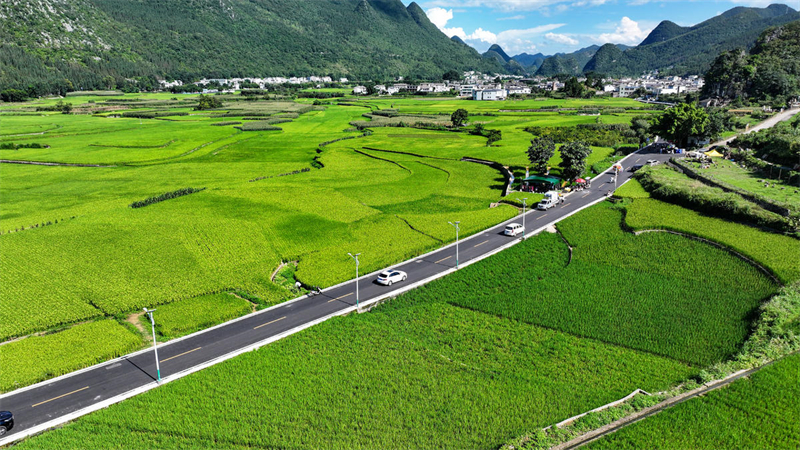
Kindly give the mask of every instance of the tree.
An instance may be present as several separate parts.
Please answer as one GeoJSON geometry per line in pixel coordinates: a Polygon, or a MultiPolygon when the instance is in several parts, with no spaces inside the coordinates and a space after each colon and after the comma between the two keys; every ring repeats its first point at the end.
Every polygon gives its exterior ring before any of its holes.
{"type": "Polygon", "coordinates": [[[468,117],[468,112],[464,109],[460,108],[453,112],[451,116],[451,121],[454,127],[458,127],[462,126],[465,122],[468,117]]]}
{"type": "Polygon", "coordinates": [[[673,142],[677,143],[682,147],[686,147],[689,136],[703,136],[708,125],[709,121],[708,114],[701,108],[694,104],[686,103],[682,103],[668,109],[661,115],[652,119],[651,126],[651,131],[661,137],[673,142]]]}
{"type": "Polygon", "coordinates": [[[480,122],[475,124],[472,131],[471,130],[471,134],[483,136],[485,129],[483,123],[480,123],[480,122]]]}
{"type": "Polygon", "coordinates": [[[631,120],[631,129],[634,133],[638,139],[640,146],[644,145],[648,140],[651,136],[650,130],[651,124],[646,118],[642,117],[633,117],[631,120]]]}
{"type": "Polygon", "coordinates": [[[213,96],[209,95],[202,95],[202,94],[198,96],[198,105],[194,107],[194,110],[204,110],[208,109],[219,108],[223,106],[222,102],[217,98],[213,96]]]}
{"type": "Polygon", "coordinates": [[[20,102],[25,101],[27,97],[27,93],[24,91],[16,89],[4,89],[0,94],[0,100],[7,102],[20,102]]]}
{"type": "Polygon", "coordinates": [[[545,173],[547,169],[547,163],[553,156],[555,152],[555,145],[553,139],[548,136],[531,139],[531,144],[527,152],[529,160],[535,172],[541,173],[545,173]]]}
{"type": "Polygon", "coordinates": [[[563,179],[568,180],[572,180],[580,176],[586,168],[586,159],[592,151],[590,147],[585,143],[581,141],[574,141],[561,146],[560,150],[562,161],[560,165],[563,179]]]}
{"type": "Polygon", "coordinates": [[[573,76],[566,81],[563,89],[562,90],[568,97],[579,98],[582,96],[584,88],[578,81],[576,77],[573,76]]]}
{"type": "Polygon", "coordinates": [[[462,80],[461,74],[458,71],[454,70],[449,70],[443,74],[442,78],[443,80],[452,81],[458,81],[462,80]]]}
{"type": "Polygon", "coordinates": [[[501,130],[493,129],[489,130],[488,129],[487,140],[487,146],[489,146],[493,143],[501,139],[502,139],[502,135],[501,130]]]}

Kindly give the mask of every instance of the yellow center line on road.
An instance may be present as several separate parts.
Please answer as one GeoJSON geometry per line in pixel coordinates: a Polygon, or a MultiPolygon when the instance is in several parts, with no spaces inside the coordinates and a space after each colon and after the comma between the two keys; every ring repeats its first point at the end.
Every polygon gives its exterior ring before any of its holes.
{"type": "Polygon", "coordinates": [[[473,247],[477,247],[484,244],[488,242],[488,240],[487,240],[485,241],[484,241],[480,243],[473,246],[473,247]]]}
{"type": "Polygon", "coordinates": [[[33,405],[30,407],[35,407],[55,400],[59,399],[78,392],[85,390],[89,388],[89,386],[87,386],[82,388],[62,395],[57,397],[52,398],[48,400],[43,401],[33,405]]]}
{"type": "Polygon", "coordinates": [[[566,207],[570,205],[572,203],[568,203],[564,205],[562,206],[565,207],[566,207]]]}
{"type": "Polygon", "coordinates": [[[436,264],[437,264],[441,262],[451,258],[452,256],[453,255],[446,257],[439,260],[433,263],[436,264]]]}
{"type": "Polygon", "coordinates": [[[548,214],[544,214],[539,216],[534,220],[538,220],[546,216],[548,214]]]}
{"type": "Polygon", "coordinates": [[[585,198],[586,196],[590,195],[590,192],[588,192],[581,197],[581,198],[585,198]]]}
{"type": "Polygon", "coordinates": [[[277,322],[286,318],[286,316],[280,318],[264,324],[255,327],[252,329],[257,329],[271,324],[277,322]]]}
{"type": "Polygon", "coordinates": [[[160,363],[162,363],[179,357],[195,351],[200,349],[203,347],[198,347],[196,348],[177,355],[161,360],[160,359],[160,363]]]}
{"type": "Polygon", "coordinates": [[[351,295],[353,295],[352,291],[351,293],[346,294],[333,299],[327,302],[329,303],[347,297],[351,295]]]}

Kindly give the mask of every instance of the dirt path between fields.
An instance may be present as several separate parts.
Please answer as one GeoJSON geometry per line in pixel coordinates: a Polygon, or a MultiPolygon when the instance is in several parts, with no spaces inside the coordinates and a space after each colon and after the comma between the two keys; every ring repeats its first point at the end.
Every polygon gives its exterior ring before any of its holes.
{"type": "Polygon", "coordinates": [[[14,160],[10,160],[0,159],[0,163],[19,164],[37,165],[50,166],[59,166],[82,167],[93,167],[112,168],[118,166],[112,165],[84,164],[74,163],[47,162],[34,161],[14,160]]]}

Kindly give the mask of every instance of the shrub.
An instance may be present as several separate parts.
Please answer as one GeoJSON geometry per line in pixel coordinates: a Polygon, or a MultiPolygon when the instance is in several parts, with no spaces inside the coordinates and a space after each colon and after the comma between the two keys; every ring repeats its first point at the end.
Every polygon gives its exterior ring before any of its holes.
{"type": "Polygon", "coordinates": [[[129,207],[134,208],[139,208],[163,201],[198,192],[202,191],[206,189],[205,187],[199,189],[190,187],[186,187],[175,191],[169,192],[156,196],[150,197],[144,200],[135,202],[130,204],[129,207]]]}

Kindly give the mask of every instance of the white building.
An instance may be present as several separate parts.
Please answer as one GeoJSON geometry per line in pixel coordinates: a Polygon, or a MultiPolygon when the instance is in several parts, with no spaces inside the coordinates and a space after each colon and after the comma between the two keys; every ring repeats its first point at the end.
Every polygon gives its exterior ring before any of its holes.
{"type": "Polygon", "coordinates": [[[488,89],[484,90],[475,90],[473,93],[473,100],[482,101],[486,101],[505,100],[507,97],[507,91],[504,89],[488,89]]]}
{"type": "Polygon", "coordinates": [[[511,85],[513,86],[507,86],[506,89],[508,93],[508,95],[526,95],[531,94],[531,88],[527,86],[515,85],[511,85]]]}
{"type": "Polygon", "coordinates": [[[462,84],[460,87],[459,91],[459,95],[462,97],[472,97],[473,95],[473,91],[475,90],[476,86],[473,84],[462,84]]]}
{"type": "Polygon", "coordinates": [[[367,93],[367,88],[364,86],[363,86],[360,85],[353,88],[353,94],[356,95],[366,95],[367,93]]]}

